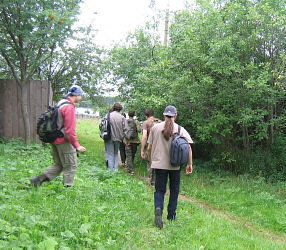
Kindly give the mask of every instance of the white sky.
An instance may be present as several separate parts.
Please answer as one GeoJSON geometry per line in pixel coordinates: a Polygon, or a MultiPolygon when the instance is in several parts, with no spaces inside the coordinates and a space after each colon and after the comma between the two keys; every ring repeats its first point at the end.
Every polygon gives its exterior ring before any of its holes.
{"type": "MultiPolygon", "coordinates": [[[[91,24],[97,31],[95,39],[95,43],[102,46],[111,46],[114,42],[118,42],[126,37],[128,32],[132,31],[139,26],[143,26],[148,19],[154,12],[149,7],[151,0],[85,0],[81,5],[81,13],[79,17],[79,24],[86,26],[91,24]]],[[[171,10],[176,10],[183,9],[186,2],[192,3],[195,0],[155,0],[155,5],[156,9],[165,10],[169,4],[171,10]]]]}

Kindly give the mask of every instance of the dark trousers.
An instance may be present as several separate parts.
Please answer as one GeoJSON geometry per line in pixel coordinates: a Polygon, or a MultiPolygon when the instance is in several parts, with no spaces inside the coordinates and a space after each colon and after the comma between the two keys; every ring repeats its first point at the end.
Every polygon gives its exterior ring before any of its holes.
{"type": "Polygon", "coordinates": [[[176,216],[177,201],[178,199],[180,183],[180,170],[171,170],[155,169],[155,183],[154,202],[155,208],[160,207],[163,211],[164,205],[164,196],[166,192],[166,188],[168,177],[169,175],[169,182],[170,194],[168,206],[168,217],[171,216],[176,216]]]}
{"type": "Polygon", "coordinates": [[[124,164],[126,160],[126,156],[125,145],[123,142],[120,142],[120,144],[119,148],[120,154],[121,162],[124,164]]]}

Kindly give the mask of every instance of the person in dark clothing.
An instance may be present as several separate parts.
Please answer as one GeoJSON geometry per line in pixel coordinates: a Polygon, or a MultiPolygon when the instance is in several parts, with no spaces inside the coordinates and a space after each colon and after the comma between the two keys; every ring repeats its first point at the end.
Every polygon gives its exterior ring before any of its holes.
{"type": "Polygon", "coordinates": [[[140,138],[139,140],[138,132],[141,132],[141,128],[139,123],[137,119],[136,121],[134,118],[135,114],[135,111],[132,110],[128,112],[129,119],[127,119],[127,127],[130,128],[128,129],[133,128],[134,132],[133,138],[128,138],[130,139],[125,138],[124,140],[125,146],[126,155],[127,165],[127,171],[132,174],[134,174],[134,161],[135,155],[137,151],[137,148],[140,143],[140,138]]]}

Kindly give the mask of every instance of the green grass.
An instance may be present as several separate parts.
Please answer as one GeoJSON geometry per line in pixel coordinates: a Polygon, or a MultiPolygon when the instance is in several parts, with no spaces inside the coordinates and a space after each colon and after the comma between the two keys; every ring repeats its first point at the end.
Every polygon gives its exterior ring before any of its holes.
{"type": "MultiPolygon", "coordinates": [[[[62,176],[49,183],[45,183],[38,189],[32,188],[29,183],[29,178],[38,174],[52,162],[50,157],[49,148],[34,144],[26,146],[18,141],[13,141],[4,145],[0,143],[0,248],[7,249],[285,249],[286,245],[261,233],[250,230],[243,225],[201,208],[197,205],[186,201],[179,201],[178,212],[178,220],[174,222],[168,222],[164,212],[164,229],[160,230],[153,226],[153,190],[149,185],[133,176],[128,175],[123,171],[111,173],[105,169],[103,143],[98,134],[98,126],[97,122],[80,120],[77,125],[80,143],[87,148],[87,152],[80,154],[78,170],[73,188],[66,189],[61,185],[62,176]]],[[[271,185],[264,184],[258,184],[258,191],[253,193],[257,195],[249,208],[242,213],[233,208],[242,204],[243,198],[236,194],[244,193],[244,188],[252,189],[252,182],[245,177],[245,182],[250,183],[247,187],[239,178],[229,177],[216,177],[205,171],[198,171],[190,177],[183,176],[182,185],[182,191],[185,195],[207,201],[223,211],[239,215],[243,219],[253,221],[261,226],[280,233],[285,231],[276,228],[267,216],[268,224],[256,222],[251,212],[257,208],[253,203],[262,197],[270,199],[272,195],[281,202],[275,211],[280,216],[285,210],[278,212],[279,209],[285,209],[282,189],[271,185]],[[271,196],[261,193],[266,190],[271,196]]],[[[136,173],[145,174],[145,162],[138,157],[136,161],[137,166],[136,173]]],[[[249,193],[243,197],[247,200],[249,193]]],[[[273,211],[274,204],[269,212],[273,211]]]]}
{"type": "Polygon", "coordinates": [[[279,234],[284,234],[286,237],[286,188],[285,183],[268,184],[261,178],[251,178],[247,175],[241,176],[233,176],[228,173],[213,173],[209,172],[205,169],[198,169],[191,178],[185,177],[182,182],[182,192],[199,200],[206,201],[222,211],[239,216],[241,219],[249,221],[255,225],[263,227],[279,234]]]}

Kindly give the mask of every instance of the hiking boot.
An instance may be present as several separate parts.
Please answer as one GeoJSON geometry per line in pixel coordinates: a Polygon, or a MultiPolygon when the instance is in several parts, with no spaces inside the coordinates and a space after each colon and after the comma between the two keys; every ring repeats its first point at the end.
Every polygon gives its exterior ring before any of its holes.
{"type": "Polygon", "coordinates": [[[173,215],[168,214],[167,216],[167,220],[173,221],[176,220],[176,215],[175,214],[173,215]]]}
{"type": "Polygon", "coordinates": [[[128,169],[127,172],[131,175],[135,175],[135,173],[132,169],[128,169]]]}
{"type": "Polygon", "coordinates": [[[154,221],[156,226],[160,229],[164,228],[163,227],[162,214],[162,209],[158,207],[155,209],[155,219],[154,221]]]}
{"type": "Polygon", "coordinates": [[[41,186],[42,183],[46,181],[49,181],[48,177],[44,174],[41,174],[41,175],[34,177],[30,178],[30,180],[31,184],[35,187],[37,187],[41,186]]]}

